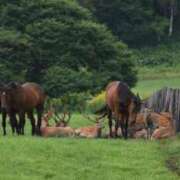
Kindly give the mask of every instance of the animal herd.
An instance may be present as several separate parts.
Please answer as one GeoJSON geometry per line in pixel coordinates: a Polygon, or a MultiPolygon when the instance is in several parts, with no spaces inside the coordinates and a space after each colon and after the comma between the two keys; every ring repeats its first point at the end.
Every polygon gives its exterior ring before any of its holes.
{"type": "Polygon", "coordinates": [[[126,83],[118,81],[113,81],[106,86],[106,103],[104,107],[96,112],[96,118],[93,118],[87,115],[84,115],[86,119],[93,121],[95,125],[77,128],[76,129],[69,126],[69,122],[71,118],[71,114],[67,112],[62,113],[62,115],[57,114],[54,109],[50,109],[47,113],[43,114],[46,95],[42,88],[37,83],[27,83],[21,84],[12,82],[6,85],[1,85],[0,90],[0,100],[2,119],[3,134],[6,135],[6,121],[8,115],[9,121],[12,129],[12,133],[24,134],[24,131],[26,116],[30,119],[32,128],[32,135],[40,135],[43,137],[53,137],[57,136],[62,137],[73,137],[96,138],[105,137],[111,138],[124,137],[125,139],[130,138],[135,138],[158,139],[167,138],[175,135],[175,132],[173,124],[173,120],[170,113],[166,112],[157,113],[145,108],[142,109],[142,102],[138,94],[136,96],[129,88],[126,83]],[[108,120],[109,131],[106,133],[103,123],[106,116],[108,120]],[[55,124],[50,126],[49,120],[54,118],[55,124]],[[37,124],[34,116],[34,109],[37,113],[37,124]]]}

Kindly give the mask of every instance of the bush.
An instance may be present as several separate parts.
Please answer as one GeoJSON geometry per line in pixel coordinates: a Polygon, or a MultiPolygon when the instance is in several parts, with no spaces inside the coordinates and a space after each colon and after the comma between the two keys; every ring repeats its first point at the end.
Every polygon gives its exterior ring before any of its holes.
{"type": "Polygon", "coordinates": [[[44,86],[50,96],[55,97],[65,96],[73,92],[78,93],[87,91],[94,94],[101,91],[101,90],[110,80],[122,80],[127,82],[130,86],[134,86],[137,80],[136,77],[136,71],[134,71],[134,64],[131,58],[132,55],[125,44],[121,42],[120,43],[116,37],[115,38],[105,25],[102,25],[94,21],[91,14],[87,9],[83,8],[74,0],[52,0],[54,1],[35,0],[29,1],[19,0],[12,1],[3,1],[3,5],[0,5],[0,27],[0,61],[5,64],[8,69],[13,72],[23,74],[26,81],[32,81],[37,82],[44,86]]]}
{"type": "Polygon", "coordinates": [[[99,109],[103,107],[105,104],[105,93],[103,90],[101,93],[93,97],[92,99],[87,102],[87,107],[88,111],[93,112],[94,112],[99,109]]]}
{"type": "Polygon", "coordinates": [[[169,67],[170,66],[179,64],[180,53],[179,52],[180,44],[178,43],[170,43],[166,45],[159,45],[158,47],[152,48],[145,48],[138,50],[134,50],[134,58],[138,66],[146,66],[148,67],[163,66],[161,65],[169,67]]]}
{"type": "Polygon", "coordinates": [[[49,99],[48,103],[46,105],[46,109],[49,109],[51,106],[55,108],[57,112],[70,111],[68,112],[75,111],[79,111],[77,112],[85,111],[86,109],[87,101],[92,98],[90,94],[88,93],[70,93],[60,98],[53,98],[49,99]]]}

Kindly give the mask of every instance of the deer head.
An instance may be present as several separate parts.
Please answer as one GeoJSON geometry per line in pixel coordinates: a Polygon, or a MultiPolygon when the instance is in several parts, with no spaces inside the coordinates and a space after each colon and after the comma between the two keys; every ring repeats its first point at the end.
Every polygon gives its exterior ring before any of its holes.
{"type": "Polygon", "coordinates": [[[102,126],[103,117],[93,117],[86,114],[82,114],[84,117],[86,119],[94,123],[95,123],[96,127],[99,128],[104,128],[103,124],[102,126]]]}

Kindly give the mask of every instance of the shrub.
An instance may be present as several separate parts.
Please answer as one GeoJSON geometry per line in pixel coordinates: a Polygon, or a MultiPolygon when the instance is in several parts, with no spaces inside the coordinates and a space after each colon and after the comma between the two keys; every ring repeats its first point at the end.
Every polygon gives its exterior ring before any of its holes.
{"type": "Polygon", "coordinates": [[[99,109],[105,105],[105,93],[103,90],[101,93],[95,96],[90,100],[87,102],[87,109],[92,112],[94,112],[99,109]]]}
{"type": "Polygon", "coordinates": [[[91,98],[91,95],[88,93],[70,93],[60,98],[53,98],[49,99],[49,100],[46,106],[46,109],[49,109],[51,106],[55,108],[57,112],[70,111],[79,111],[77,112],[85,111],[86,109],[86,105],[87,101],[91,98]]]}

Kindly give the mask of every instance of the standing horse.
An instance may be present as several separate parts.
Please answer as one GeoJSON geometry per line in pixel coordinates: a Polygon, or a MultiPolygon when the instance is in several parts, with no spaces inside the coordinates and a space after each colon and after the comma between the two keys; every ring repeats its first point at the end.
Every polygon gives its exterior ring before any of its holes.
{"type": "Polygon", "coordinates": [[[109,134],[111,138],[112,136],[112,114],[115,119],[115,135],[117,138],[117,131],[119,126],[121,126],[122,135],[126,140],[128,136],[128,126],[129,122],[131,124],[135,121],[137,113],[140,111],[141,105],[141,101],[139,95],[135,96],[130,90],[128,86],[124,83],[119,81],[115,81],[110,83],[109,83],[106,89],[106,102],[108,111],[109,127],[109,134]]]}
{"type": "Polygon", "coordinates": [[[12,126],[16,128],[16,132],[19,134],[24,134],[25,117],[25,113],[27,113],[29,118],[30,118],[32,127],[32,135],[34,135],[36,130],[36,125],[35,120],[33,116],[33,113],[34,107],[37,111],[38,120],[37,127],[37,133],[40,133],[41,121],[41,119],[44,107],[45,98],[45,94],[41,87],[38,84],[34,83],[25,83],[21,85],[17,83],[11,83],[4,87],[3,90],[1,97],[1,108],[8,113],[9,116],[12,121],[12,126]],[[16,117],[16,112],[19,116],[19,125],[18,125],[16,117]]]}

